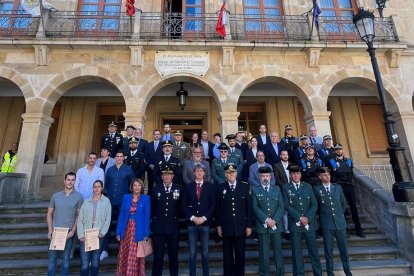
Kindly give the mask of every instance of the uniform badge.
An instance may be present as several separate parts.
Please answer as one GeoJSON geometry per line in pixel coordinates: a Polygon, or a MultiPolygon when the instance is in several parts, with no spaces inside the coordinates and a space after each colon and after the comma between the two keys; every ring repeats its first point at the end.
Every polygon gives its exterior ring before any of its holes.
{"type": "Polygon", "coordinates": [[[340,163],[338,162],[336,162],[338,168],[339,166],[340,168],[340,163]]]}
{"type": "Polygon", "coordinates": [[[226,190],[225,188],[223,191],[223,195],[225,195],[227,191],[226,190]]]}
{"type": "Polygon", "coordinates": [[[108,139],[108,137],[106,137],[105,140],[106,142],[108,139]]]}
{"type": "Polygon", "coordinates": [[[162,161],[159,161],[159,165],[163,164],[162,163],[162,161]]]}
{"type": "Polygon", "coordinates": [[[307,162],[307,167],[310,168],[311,166],[310,162],[307,162]]]}
{"type": "Polygon", "coordinates": [[[173,191],[173,199],[177,200],[178,199],[180,195],[180,191],[176,189],[176,190],[173,191]]]}
{"type": "Polygon", "coordinates": [[[159,199],[161,197],[161,193],[159,193],[157,195],[159,199]]]}
{"type": "Polygon", "coordinates": [[[323,196],[323,192],[324,191],[320,190],[320,194],[321,198],[322,198],[321,203],[324,204],[323,196]]]}

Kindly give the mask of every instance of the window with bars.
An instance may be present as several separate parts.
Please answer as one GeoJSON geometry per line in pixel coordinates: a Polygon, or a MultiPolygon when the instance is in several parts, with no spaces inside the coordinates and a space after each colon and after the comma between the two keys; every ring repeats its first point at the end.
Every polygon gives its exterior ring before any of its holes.
{"type": "Polygon", "coordinates": [[[119,27],[119,19],[121,8],[121,0],[80,0],[79,3],[78,9],[84,16],[84,18],[79,20],[78,27],[81,31],[90,31],[90,30],[110,32],[113,31],[113,32],[118,31],[119,27]]]}
{"type": "Polygon", "coordinates": [[[28,13],[23,9],[23,8],[19,0],[0,0],[0,29],[8,29],[13,28],[14,30],[25,29],[29,27],[32,23],[32,19],[28,16],[20,16],[28,13]]]}
{"type": "Polygon", "coordinates": [[[319,0],[320,4],[321,14],[327,24],[324,25],[328,28],[327,32],[345,32],[354,33],[354,25],[352,21],[353,15],[357,8],[355,0],[319,0]]]}
{"type": "Polygon", "coordinates": [[[243,4],[245,20],[245,28],[247,32],[282,32],[282,23],[279,16],[283,14],[282,0],[243,0],[243,4]]]}
{"type": "Polygon", "coordinates": [[[185,14],[184,21],[185,31],[190,32],[199,32],[204,30],[203,22],[202,18],[204,13],[204,1],[202,0],[184,0],[183,3],[183,13],[185,14]]]}

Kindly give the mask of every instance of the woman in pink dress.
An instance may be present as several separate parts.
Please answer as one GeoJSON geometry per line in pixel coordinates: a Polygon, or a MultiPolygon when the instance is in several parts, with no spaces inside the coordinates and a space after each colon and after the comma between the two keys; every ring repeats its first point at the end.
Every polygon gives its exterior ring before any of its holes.
{"type": "Polygon", "coordinates": [[[118,261],[117,276],[145,276],[145,258],[137,258],[137,249],[139,241],[147,240],[149,236],[150,214],[150,197],[144,194],[144,186],[141,179],[135,179],[130,186],[131,193],[124,196],[118,219],[118,222],[116,231],[117,239],[120,243],[118,261]]]}

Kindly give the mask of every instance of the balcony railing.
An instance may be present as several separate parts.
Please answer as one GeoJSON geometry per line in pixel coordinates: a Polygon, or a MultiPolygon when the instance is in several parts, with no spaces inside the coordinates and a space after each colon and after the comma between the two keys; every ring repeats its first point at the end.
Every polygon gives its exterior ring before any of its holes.
{"type": "Polygon", "coordinates": [[[385,189],[389,191],[392,191],[392,186],[395,182],[392,167],[391,165],[353,165],[364,174],[373,180],[385,189]]]}
{"type": "MultiPolygon", "coordinates": [[[[320,16],[319,19],[319,37],[321,41],[330,41],[353,42],[357,42],[361,41],[361,39],[351,17],[324,17],[320,16]]],[[[387,41],[394,42],[398,41],[398,38],[394,28],[394,24],[392,18],[388,17],[389,18],[375,18],[374,24],[375,32],[375,41],[387,41]]]]}
{"type": "MultiPolygon", "coordinates": [[[[175,13],[171,14],[163,13],[141,13],[139,10],[133,18],[121,13],[96,12],[54,11],[43,15],[43,20],[38,17],[33,17],[20,11],[0,11],[0,38],[12,38],[17,39],[35,37],[39,30],[45,33],[39,37],[77,39],[112,39],[169,40],[198,41],[211,41],[223,39],[216,32],[218,14],[175,13]]],[[[228,33],[227,40],[250,42],[280,42],[317,40],[331,42],[350,42],[361,41],[351,18],[331,17],[320,17],[320,27],[319,32],[312,32],[310,18],[305,15],[293,15],[275,16],[261,15],[231,14],[226,29],[228,33]]],[[[398,38],[394,26],[393,19],[389,18],[375,18],[376,41],[398,42],[398,38]]]]}
{"type": "Polygon", "coordinates": [[[94,38],[105,39],[131,38],[134,23],[133,18],[124,14],[109,12],[82,12],[58,11],[56,12],[51,12],[46,24],[46,36],[54,38],[81,38],[92,39],[94,38]]]}
{"type": "Polygon", "coordinates": [[[27,38],[34,37],[38,31],[40,19],[39,17],[32,17],[31,15],[27,14],[22,11],[6,11],[0,10],[0,37],[10,38],[11,37],[27,38]]]}

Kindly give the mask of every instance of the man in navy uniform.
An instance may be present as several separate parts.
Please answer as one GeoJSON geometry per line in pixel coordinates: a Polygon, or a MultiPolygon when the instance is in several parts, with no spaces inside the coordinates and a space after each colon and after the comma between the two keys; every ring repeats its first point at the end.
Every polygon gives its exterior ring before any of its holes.
{"type": "Polygon", "coordinates": [[[255,231],[258,235],[259,243],[259,271],[261,276],[270,276],[269,251],[269,245],[271,245],[276,266],[276,275],[281,276],[284,274],[284,268],[281,239],[281,234],[284,228],[282,222],[282,218],[285,211],[283,203],[281,189],[276,185],[271,185],[272,171],[269,167],[263,166],[258,169],[257,172],[260,176],[260,185],[252,187],[253,208],[253,212],[255,216],[255,231]]]}
{"type": "Polygon", "coordinates": [[[222,248],[223,252],[224,276],[245,275],[245,253],[246,237],[250,236],[252,232],[252,200],[250,190],[248,184],[237,180],[237,166],[230,164],[224,168],[227,181],[218,185],[217,192],[217,233],[223,240],[222,248]]]}
{"type": "Polygon", "coordinates": [[[101,139],[101,150],[102,148],[106,148],[109,150],[111,158],[115,158],[116,154],[121,150],[123,151],[123,138],[122,134],[118,133],[117,130],[117,126],[113,120],[108,126],[108,133],[104,134],[101,139]]]}
{"type": "Polygon", "coordinates": [[[322,167],[319,171],[320,175],[319,176],[321,180],[321,185],[314,187],[315,195],[319,205],[319,211],[320,225],[324,242],[324,250],[326,262],[326,268],[328,276],[334,276],[333,259],[333,250],[334,238],[336,239],[339,251],[344,273],[348,276],[352,275],[350,268],[347,246],[347,225],[343,214],[346,207],[346,203],[344,194],[340,185],[331,182],[330,170],[326,167],[322,167]]]}
{"type": "Polygon", "coordinates": [[[346,158],[343,154],[343,148],[341,144],[335,144],[335,153],[333,157],[329,160],[328,165],[331,168],[333,181],[341,186],[351,211],[353,223],[355,224],[356,235],[362,238],[366,236],[363,232],[360,221],[356,204],[356,200],[355,189],[353,179],[353,163],[350,158],[346,158]]]}
{"type": "Polygon", "coordinates": [[[174,181],[176,184],[180,184],[182,182],[179,178],[181,174],[179,171],[180,168],[179,159],[173,156],[172,153],[172,148],[173,144],[171,140],[166,140],[161,143],[162,147],[163,155],[159,157],[157,161],[156,160],[156,165],[154,169],[154,174],[155,184],[157,185],[162,183],[162,169],[166,167],[168,167],[173,171],[174,177],[174,181]]]}
{"type": "Polygon", "coordinates": [[[179,213],[182,195],[182,187],[172,182],[174,176],[172,168],[166,167],[162,168],[162,183],[154,187],[151,193],[151,228],[153,235],[153,248],[154,252],[152,272],[152,276],[161,276],[163,271],[164,261],[165,243],[167,245],[169,264],[169,271],[171,276],[178,276],[178,256],[179,234],[179,213]]]}
{"type": "Polygon", "coordinates": [[[129,141],[134,137],[134,133],[136,129],[133,125],[128,125],[126,128],[126,135],[127,136],[123,137],[123,148],[125,155],[128,152],[129,148],[129,141]]]}
{"type": "MultiPolygon", "coordinates": [[[[216,185],[213,184],[205,180],[206,167],[200,164],[198,164],[193,167],[194,180],[188,182],[184,188],[184,192],[182,202],[182,211],[188,223],[188,231],[190,251],[189,262],[190,276],[196,276],[196,265],[197,247],[198,241],[200,241],[201,247],[202,266],[203,276],[209,276],[209,263],[208,248],[210,227],[214,215],[216,204],[216,185]]],[[[201,154],[202,148],[196,148],[193,150],[199,150],[201,154]]]]}
{"type": "Polygon", "coordinates": [[[124,159],[124,163],[129,166],[130,166],[134,173],[136,178],[139,178],[143,180],[145,179],[146,164],[145,159],[144,153],[141,152],[137,150],[138,142],[135,137],[132,137],[128,142],[129,146],[129,150],[127,151],[124,159]]]}
{"type": "Polygon", "coordinates": [[[324,136],[323,137],[323,143],[321,149],[317,152],[317,156],[322,159],[323,163],[324,161],[324,166],[328,166],[329,161],[335,154],[334,148],[332,145],[332,138],[330,135],[326,135],[324,136]]]}
{"type": "Polygon", "coordinates": [[[316,240],[315,231],[317,228],[316,216],[317,208],[317,202],[311,185],[305,182],[301,181],[301,170],[299,166],[295,165],[289,165],[290,178],[290,182],[285,184],[282,189],[283,193],[283,200],[285,208],[288,214],[288,225],[290,233],[292,251],[293,267],[293,275],[305,275],[304,266],[302,247],[302,239],[305,238],[310,260],[312,264],[313,274],[314,275],[322,276],[322,270],[316,240]]]}
{"type": "Polygon", "coordinates": [[[308,144],[308,136],[303,134],[301,135],[300,136],[300,142],[301,144],[294,153],[295,155],[293,163],[296,163],[306,155],[306,148],[308,144]]]}
{"type": "Polygon", "coordinates": [[[315,156],[315,151],[313,146],[311,145],[307,145],[306,150],[306,155],[304,155],[302,159],[299,160],[298,165],[301,166],[302,174],[302,180],[312,185],[313,186],[319,183],[320,182],[318,174],[319,168],[323,166],[323,161],[319,158],[315,156]]]}

